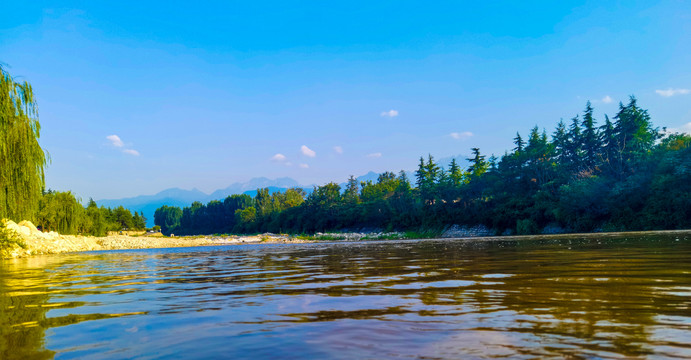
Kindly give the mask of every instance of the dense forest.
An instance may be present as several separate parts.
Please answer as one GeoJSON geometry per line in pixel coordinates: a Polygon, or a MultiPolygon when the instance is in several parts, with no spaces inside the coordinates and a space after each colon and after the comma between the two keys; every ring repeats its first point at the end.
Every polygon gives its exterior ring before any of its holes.
{"type": "Polygon", "coordinates": [[[350,229],[377,228],[388,230],[441,229],[449,225],[483,225],[499,234],[532,234],[557,231],[571,232],[612,231],[691,228],[691,135],[671,134],[653,127],[648,111],[640,107],[632,96],[627,104],[620,103],[618,112],[611,120],[607,115],[598,127],[590,101],[586,105],[585,110],[567,123],[560,121],[551,134],[534,126],[525,140],[518,132],[513,140],[515,147],[499,158],[484,156],[478,148],[473,148],[468,167],[464,169],[454,160],[449,164],[437,164],[432,156],[421,158],[414,179],[409,179],[405,172],[381,174],[376,182],[358,182],[351,176],[345,188],[333,183],[315,187],[309,195],[299,188],[271,194],[267,189],[259,189],[255,197],[236,195],[204,204],[197,202],[186,208],[163,206],[155,212],[154,221],[165,233],[188,234],[278,232],[287,233],[309,233],[350,229]]]}
{"type": "MultiPolygon", "coordinates": [[[[17,83],[0,65],[0,219],[23,220],[30,220],[46,231],[56,231],[62,234],[78,234],[104,235],[109,231],[125,229],[144,229],[146,221],[143,214],[133,213],[122,207],[113,209],[98,207],[92,199],[85,208],[71,192],[45,191],[44,171],[49,159],[48,154],[39,146],[40,128],[36,103],[31,85],[27,82],[17,83]]],[[[0,237],[0,246],[4,242],[0,237]]]]}

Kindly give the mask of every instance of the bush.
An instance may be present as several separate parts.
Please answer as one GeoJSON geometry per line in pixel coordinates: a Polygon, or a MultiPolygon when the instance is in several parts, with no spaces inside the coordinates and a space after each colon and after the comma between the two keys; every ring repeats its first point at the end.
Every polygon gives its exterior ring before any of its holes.
{"type": "Polygon", "coordinates": [[[4,249],[8,249],[12,247],[12,245],[16,245],[24,248],[27,246],[23,240],[16,232],[12,230],[7,228],[4,224],[0,223],[0,250],[4,249]]]}
{"type": "Polygon", "coordinates": [[[516,225],[516,230],[518,235],[526,235],[535,234],[539,232],[537,223],[531,219],[525,219],[521,220],[517,220],[516,225]]]}

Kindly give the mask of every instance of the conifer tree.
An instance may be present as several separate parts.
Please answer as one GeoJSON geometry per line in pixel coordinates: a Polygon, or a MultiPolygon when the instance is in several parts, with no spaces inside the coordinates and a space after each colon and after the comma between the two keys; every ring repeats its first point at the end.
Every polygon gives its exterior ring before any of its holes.
{"type": "Polygon", "coordinates": [[[585,110],[582,124],[583,128],[582,137],[582,143],[583,157],[582,155],[583,168],[588,169],[594,169],[597,162],[600,149],[599,135],[595,126],[595,121],[593,117],[593,109],[589,100],[585,110]]]}
{"type": "Polygon", "coordinates": [[[517,136],[513,139],[514,143],[516,146],[513,150],[518,153],[522,153],[525,146],[525,143],[521,136],[519,132],[517,132],[516,135],[517,136]]]}
{"type": "Polygon", "coordinates": [[[352,174],[348,180],[345,191],[343,195],[345,201],[349,203],[357,203],[359,200],[359,185],[357,180],[352,174]]]}
{"type": "Polygon", "coordinates": [[[459,187],[463,182],[464,181],[463,176],[464,178],[463,173],[455,158],[452,158],[449,168],[448,173],[448,175],[450,179],[451,184],[455,187],[459,187]]]}
{"type": "Polygon", "coordinates": [[[471,162],[470,168],[469,166],[468,171],[472,177],[476,178],[480,176],[485,173],[489,165],[485,159],[485,156],[480,154],[480,148],[472,148],[471,150],[473,154],[472,158],[465,159],[471,162]]]}
{"type": "Polygon", "coordinates": [[[630,171],[633,160],[637,157],[644,154],[650,150],[659,136],[657,129],[653,129],[647,110],[641,109],[637,106],[637,99],[632,95],[629,102],[625,107],[621,102],[619,105],[619,112],[615,115],[614,138],[617,149],[614,155],[615,160],[615,171],[619,177],[630,171]]]}
{"type": "Polygon", "coordinates": [[[582,137],[579,116],[575,116],[572,120],[567,133],[567,139],[566,146],[564,150],[564,158],[566,165],[570,172],[574,173],[580,171],[582,166],[582,137]]]}
{"type": "Polygon", "coordinates": [[[564,124],[563,119],[559,121],[556,129],[552,136],[552,145],[553,143],[556,158],[562,161],[566,159],[566,155],[568,146],[568,136],[565,123],[564,124]]]}

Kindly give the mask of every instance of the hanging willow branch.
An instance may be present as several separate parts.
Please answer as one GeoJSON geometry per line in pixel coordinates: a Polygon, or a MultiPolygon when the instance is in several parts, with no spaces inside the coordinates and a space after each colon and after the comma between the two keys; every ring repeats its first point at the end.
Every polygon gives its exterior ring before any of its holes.
{"type": "Polygon", "coordinates": [[[33,219],[36,213],[41,195],[44,188],[44,169],[47,164],[47,155],[39,145],[40,129],[37,108],[31,85],[27,82],[17,83],[0,65],[0,218],[9,218],[14,220],[33,219]]]}

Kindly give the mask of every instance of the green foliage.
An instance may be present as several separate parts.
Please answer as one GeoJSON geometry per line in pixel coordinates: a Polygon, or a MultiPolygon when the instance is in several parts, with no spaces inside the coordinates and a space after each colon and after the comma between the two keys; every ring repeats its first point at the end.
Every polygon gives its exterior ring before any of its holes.
{"type": "Polygon", "coordinates": [[[154,221],[157,226],[160,226],[162,233],[168,235],[175,232],[180,225],[180,221],[182,217],[182,211],[179,207],[168,206],[164,205],[156,210],[154,214],[154,221]]]}
{"type": "Polygon", "coordinates": [[[39,202],[44,185],[44,169],[47,163],[47,155],[39,145],[40,129],[36,104],[31,85],[27,82],[17,83],[0,65],[0,219],[5,218],[16,220],[33,219],[39,206],[39,202]]]}
{"type": "Polygon", "coordinates": [[[12,230],[8,229],[3,222],[0,222],[0,251],[7,249],[11,249],[13,245],[16,245],[23,248],[26,246],[22,238],[16,233],[12,230]]]}
{"type": "MultiPolygon", "coordinates": [[[[583,114],[574,117],[569,126],[560,121],[550,139],[544,129],[532,128],[526,140],[517,132],[514,149],[498,159],[492,155],[489,162],[478,148],[473,148],[466,172],[454,159],[448,164],[438,164],[431,155],[419,159],[414,188],[404,173],[383,172],[377,180],[359,183],[351,175],[344,189],[333,183],[315,187],[308,196],[300,188],[272,194],[266,189],[258,189],[256,197],[230,197],[223,202],[197,203],[184,209],[177,209],[168,226],[157,216],[155,222],[164,229],[176,228],[176,234],[194,234],[228,232],[246,233],[275,232],[300,234],[365,228],[405,231],[407,239],[440,236],[440,231],[415,232],[415,229],[440,229],[451,224],[472,226],[484,225],[499,233],[540,234],[546,226],[559,226],[568,231],[675,229],[691,227],[691,136],[676,134],[662,139],[652,125],[647,111],[639,108],[633,96],[626,106],[622,104],[612,123],[606,115],[604,124],[598,129],[591,104],[587,103],[583,114]]],[[[171,213],[164,206],[156,214],[171,213]]]]}
{"type": "Polygon", "coordinates": [[[516,231],[518,235],[527,235],[539,233],[539,229],[537,223],[531,219],[520,219],[516,221],[516,231]]]}
{"type": "Polygon", "coordinates": [[[113,209],[97,206],[92,198],[84,208],[78,199],[70,192],[58,192],[49,190],[44,193],[39,202],[39,207],[35,224],[44,231],[55,231],[61,234],[76,234],[100,236],[105,236],[108,231],[131,230],[144,230],[146,220],[144,216],[135,212],[134,216],[128,209],[121,207],[113,209]]]}
{"type": "Polygon", "coordinates": [[[36,219],[36,225],[47,231],[55,231],[62,234],[75,234],[84,230],[85,224],[83,223],[86,216],[85,210],[75,197],[71,192],[56,192],[49,190],[41,197],[39,204],[39,210],[36,219]]]}

